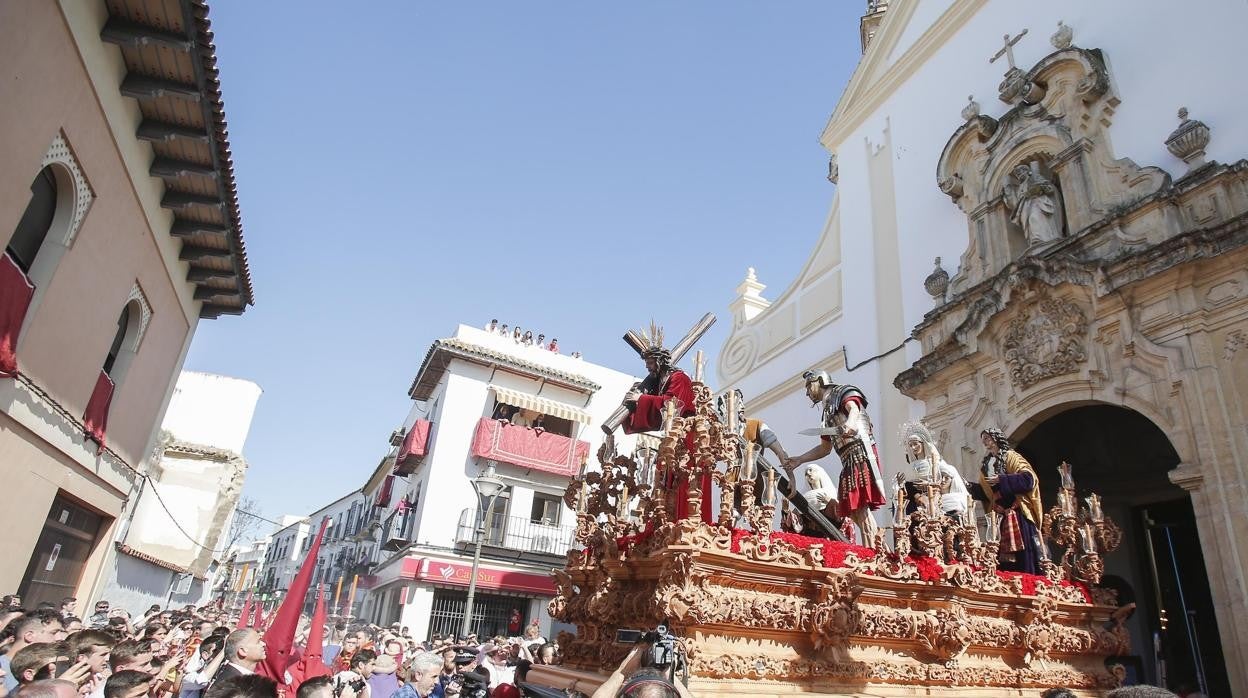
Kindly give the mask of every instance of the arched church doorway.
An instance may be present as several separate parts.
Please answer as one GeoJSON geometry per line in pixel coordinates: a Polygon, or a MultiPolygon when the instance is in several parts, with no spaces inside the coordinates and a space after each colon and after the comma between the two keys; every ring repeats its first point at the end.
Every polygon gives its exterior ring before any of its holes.
{"type": "Polygon", "coordinates": [[[1104,404],[1065,405],[1039,420],[1033,419],[1018,430],[1011,442],[1034,465],[1041,480],[1042,496],[1046,510],[1055,503],[1059,478],[1055,468],[1064,461],[1071,464],[1080,496],[1096,491],[1103,497],[1103,510],[1124,529],[1123,545],[1105,558],[1107,585],[1121,585],[1120,596],[1133,596],[1138,608],[1128,621],[1135,656],[1123,663],[1138,673],[1139,682],[1178,688],[1185,684],[1203,686],[1206,696],[1230,695],[1212,598],[1191,501],[1186,492],[1170,482],[1167,475],[1181,460],[1164,432],[1146,417],[1130,409],[1104,404]]]}

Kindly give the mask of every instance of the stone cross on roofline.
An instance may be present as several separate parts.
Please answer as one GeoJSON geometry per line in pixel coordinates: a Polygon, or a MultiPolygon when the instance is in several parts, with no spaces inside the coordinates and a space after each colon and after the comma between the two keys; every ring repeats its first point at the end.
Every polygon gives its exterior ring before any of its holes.
{"type": "Polygon", "coordinates": [[[1012,50],[1014,45],[1024,36],[1028,33],[1028,29],[1025,28],[1017,35],[1011,39],[1008,33],[1003,36],[1004,46],[989,59],[989,63],[993,63],[1004,55],[1007,59],[1009,69],[1013,70],[1016,67],[1012,50]]]}

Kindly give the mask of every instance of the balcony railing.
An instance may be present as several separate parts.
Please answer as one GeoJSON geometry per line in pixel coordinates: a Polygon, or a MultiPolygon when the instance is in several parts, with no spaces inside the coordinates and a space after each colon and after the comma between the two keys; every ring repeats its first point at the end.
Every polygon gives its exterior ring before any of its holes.
{"type": "Polygon", "coordinates": [[[588,456],[589,446],[587,442],[574,439],[547,431],[502,422],[487,417],[480,420],[475,431],[471,455],[564,476],[571,477],[577,472],[582,461],[588,456]]]}
{"type": "MultiPolygon", "coordinates": [[[[575,527],[532,521],[526,517],[505,516],[496,512],[491,514],[487,523],[483,540],[484,545],[532,553],[563,556],[573,544],[575,527]]],[[[476,509],[464,509],[461,513],[457,530],[456,541],[460,543],[474,544],[474,529],[478,515],[476,509]]]]}

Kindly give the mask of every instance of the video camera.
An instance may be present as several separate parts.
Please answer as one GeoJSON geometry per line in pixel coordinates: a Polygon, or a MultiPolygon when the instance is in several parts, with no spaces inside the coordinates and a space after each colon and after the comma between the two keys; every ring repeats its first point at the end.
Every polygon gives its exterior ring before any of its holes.
{"type": "Polygon", "coordinates": [[[642,659],[642,666],[662,669],[672,679],[686,668],[684,655],[679,638],[670,633],[666,624],[661,624],[649,631],[617,629],[616,642],[622,644],[634,644],[645,643],[651,646],[642,659]]]}
{"type": "Polygon", "coordinates": [[[487,698],[489,694],[489,681],[484,675],[474,672],[458,673],[454,680],[458,680],[461,686],[459,693],[460,698],[487,698]]]}

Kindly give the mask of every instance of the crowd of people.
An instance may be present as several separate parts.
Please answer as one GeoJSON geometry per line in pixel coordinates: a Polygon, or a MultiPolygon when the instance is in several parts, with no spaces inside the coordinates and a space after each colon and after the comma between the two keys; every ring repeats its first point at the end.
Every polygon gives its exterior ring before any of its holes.
{"type": "MultiPolygon", "coordinates": [[[[484,328],[486,332],[503,337],[510,337],[517,345],[534,347],[558,354],[560,350],[557,338],[552,337],[548,343],[544,333],[535,333],[530,330],[525,330],[519,326],[512,327],[507,324],[500,324],[497,319],[492,319],[484,328]]],[[[578,359],[583,357],[580,352],[573,352],[570,357],[578,359]]]]}
{"type": "MultiPolygon", "coordinates": [[[[249,614],[230,613],[211,606],[168,609],[152,606],[137,620],[124,609],[111,607],[108,601],[97,601],[85,621],[78,612],[76,599],[67,598],[59,605],[42,603],[32,610],[23,608],[21,598],[13,594],[0,600],[0,698],[277,698],[280,683],[258,672],[268,653],[262,628],[246,627],[249,614]]],[[[296,698],[437,698],[476,694],[464,687],[480,687],[492,698],[520,697],[518,685],[533,665],[560,663],[558,644],[546,642],[535,623],[517,637],[494,637],[481,642],[474,634],[463,638],[436,635],[429,641],[416,641],[406,627],[339,622],[326,629],[317,671],[309,671],[298,657],[309,648],[309,618],[301,618],[284,681],[296,698]]]]}
{"type": "MultiPolygon", "coordinates": [[[[24,609],[18,596],[0,598],[0,698],[278,698],[279,683],[258,671],[268,652],[262,631],[215,607],[164,609],[153,605],[138,620],[106,601],[98,601],[84,621],[73,598],[65,598],[60,605],[40,602],[35,609],[24,609]]],[[[542,637],[537,624],[530,624],[520,636],[487,638],[434,635],[430,641],[415,641],[407,627],[338,623],[328,629],[316,672],[293,676],[308,669],[295,648],[284,681],[288,698],[520,698],[521,688],[533,666],[561,664],[560,647],[542,637]]],[[[646,647],[639,645],[588,698],[639,697],[692,698],[688,689],[641,662],[646,647]]],[[[1108,693],[1114,698],[1175,698],[1176,693],[1150,686],[1128,686],[1108,693]]],[[[308,619],[304,617],[295,636],[296,645],[312,653],[308,619]]],[[[1074,695],[1064,688],[1046,690],[1041,698],[1070,698],[1074,695]]],[[[1182,691],[1179,698],[1200,698],[1201,693],[1182,691]]]]}

